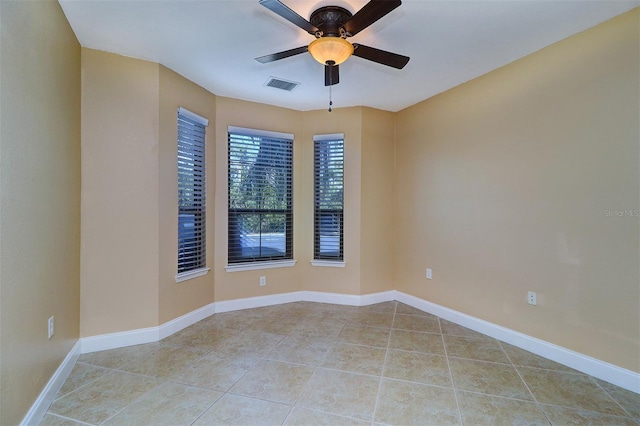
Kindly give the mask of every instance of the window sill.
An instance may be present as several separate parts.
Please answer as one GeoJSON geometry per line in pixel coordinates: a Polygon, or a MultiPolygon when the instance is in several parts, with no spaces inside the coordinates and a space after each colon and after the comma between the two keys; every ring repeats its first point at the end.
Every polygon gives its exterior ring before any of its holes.
{"type": "Polygon", "coordinates": [[[347,264],[343,261],[320,260],[312,260],[309,262],[313,265],[311,266],[329,267],[333,267],[344,268],[347,264]]]}
{"type": "Polygon", "coordinates": [[[206,275],[210,270],[210,268],[202,268],[198,269],[192,270],[189,271],[180,273],[175,276],[175,281],[176,283],[188,280],[202,276],[206,275]]]}
{"type": "Polygon", "coordinates": [[[227,265],[224,269],[228,272],[233,272],[253,270],[266,269],[273,268],[292,267],[296,265],[297,260],[285,260],[281,261],[261,262],[242,263],[238,264],[227,265]]]}

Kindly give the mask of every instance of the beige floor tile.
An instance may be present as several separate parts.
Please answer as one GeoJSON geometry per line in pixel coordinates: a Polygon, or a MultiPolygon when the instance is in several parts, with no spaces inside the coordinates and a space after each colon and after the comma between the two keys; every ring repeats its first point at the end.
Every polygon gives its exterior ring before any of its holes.
{"type": "Polygon", "coordinates": [[[572,408],[578,410],[593,411],[605,414],[616,415],[626,415],[620,406],[604,391],[598,386],[586,375],[522,367],[518,367],[519,372],[538,402],[572,408]]]}
{"type": "Polygon", "coordinates": [[[394,315],[393,313],[375,311],[371,310],[372,311],[358,311],[353,314],[349,320],[347,324],[353,325],[390,328],[392,324],[394,315]]]}
{"type": "Polygon", "coordinates": [[[637,426],[638,424],[632,418],[615,416],[588,411],[583,411],[554,406],[542,405],[542,408],[552,425],[563,426],[637,426]]]}
{"type": "Polygon", "coordinates": [[[204,357],[174,373],[170,378],[175,381],[181,383],[225,392],[232,387],[243,375],[253,367],[258,360],[257,358],[253,358],[230,356],[221,356],[214,353],[210,353],[204,357]]]}
{"type": "Polygon", "coordinates": [[[289,426],[351,426],[349,425],[360,426],[370,425],[371,423],[366,421],[330,414],[318,411],[311,410],[295,407],[287,418],[284,425],[289,426]]]}
{"type": "Polygon", "coordinates": [[[414,315],[396,314],[393,323],[393,328],[396,329],[435,333],[440,333],[440,330],[437,317],[414,315]]]}
{"type": "Polygon", "coordinates": [[[109,368],[119,368],[129,363],[143,358],[146,354],[160,346],[160,343],[150,343],[148,344],[137,345],[114,349],[84,354],[80,356],[79,361],[82,362],[98,366],[109,368]]]}
{"type": "Polygon", "coordinates": [[[395,301],[390,301],[368,305],[357,307],[357,312],[383,312],[392,314],[395,313],[397,302],[395,301]]]}
{"type": "Polygon", "coordinates": [[[272,313],[275,306],[262,306],[264,307],[251,308],[243,310],[240,312],[244,312],[249,315],[257,317],[261,317],[265,315],[268,315],[272,313]]]}
{"type": "Polygon", "coordinates": [[[453,390],[449,389],[415,383],[402,382],[388,379],[383,379],[378,400],[375,416],[375,422],[397,425],[448,425],[452,424],[459,425],[460,421],[453,390]]]}
{"type": "Polygon", "coordinates": [[[321,365],[333,344],[332,340],[316,338],[306,338],[290,336],[283,339],[278,345],[265,355],[265,359],[287,362],[304,364],[312,366],[317,366],[321,365]]]}
{"type": "Polygon", "coordinates": [[[578,372],[575,370],[522,349],[516,347],[500,341],[500,344],[514,365],[546,369],[559,371],[572,372],[578,372]]]}
{"type": "Polygon", "coordinates": [[[325,358],[323,365],[324,367],[364,374],[375,375],[381,375],[386,353],[385,349],[359,345],[355,345],[338,342],[332,348],[325,358]]]}
{"type": "Polygon", "coordinates": [[[318,308],[309,314],[309,316],[305,319],[310,320],[329,320],[346,322],[356,312],[357,308],[352,306],[341,305],[325,304],[319,304],[318,308]]]}
{"type": "Polygon", "coordinates": [[[341,332],[347,320],[341,320],[323,319],[319,317],[310,317],[298,323],[294,330],[290,334],[291,336],[307,338],[318,338],[333,339],[341,332]]]}
{"type": "Polygon", "coordinates": [[[640,425],[640,396],[476,332],[397,302],[358,307],[307,302],[287,304],[212,315],[160,342],[82,355],[44,419],[42,425],[100,424],[105,421],[123,424],[186,424],[197,418],[198,424],[294,424],[332,425],[353,424],[459,424],[545,424],[541,411],[556,424],[613,425],[640,425]],[[457,410],[452,386],[456,391],[462,418],[457,410]],[[447,363],[444,341],[449,355],[447,363]],[[531,392],[540,399],[536,403],[531,392]]]}
{"type": "Polygon", "coordinates": [[[445,355],[442,337],[440,334],[417,332],[405,330],[398,330],[394,329],[391,333],[389,344],[389,349],[396,349],[408,351],[414,351],[437,355],[445,355]]]}
{"type": "Polygon", "coordinates": [[[135,425],[165,425],[169,426],[188,425],[192,423],[224,393],[170,382],[165,382],[164,384],[149,392],[103,424],[111,426],[120,425],[124,426],[135,425]]]}
{"type": "Polygon", "coordinates": [[[440,318],[439,320],[441,328],[443,334],[477,338],[492,339],[490,337],[454,323],[440,318]]]}
{"type": "Polygon", "coordinates": [[[78,426],[85,425],[85,423],[81,423],[68,419],[51,414],[46,414],[43,419],[39,426],[78,426]]]}
{"type": "Polygon", "coordinates": [[[396,310],[396,314],[419,315],[426,316],[434,318],[438,318],[436,316],[413,307],[402,303],[398,303],[397,306],[396,310]]]}
{"type": "Polygon", "coordinates": [[[158,379],[122,372],[114,371],[90,383],[81,389],[71,393],[55,401],[50,408],[51,413],[56,414],[79,421],[94,424],[99,424],[111,417],[144,394],[162,383],[158,379]]]}
{"type": "Polygon", "coordinates": [[[344,327],[336,338],[336,340],[347,343],[357,344],[369,346],[382,347],[386,348],[388,346],[390,330],[389,328],[381,328],[346,324],[344,327]]]}
{"type": "Polygon", "coordinates": [[[270,314],[262,317],[252,325],[251,330],[255,332],[262,332],[283,335],[288,335],[297,327],[301,320],[294,318],[270,314]]]}
{"type": "Polygon", "coordinates": [[[217,313],[205,321],[227,328],[242,330],[251,330],[252,325],[261,318],[260,317],[249,312],[241,311],[233,311],[231,312],[217,313]]]}
{"type": "Polygon", "coordinates": [[[165,378],[175,373],[203,356],[208,351],[201,349],[189,348],[183,347],[161,346],[148,353],[143,358],[128,364],[121,368],[124,371],[152,376],[160,378],[165,378]]]}
{"type": "Polygon", "coordinates": [[[217,354],[225,356],[250,357],[259,357],[264,355],[276,346],[284,337],[283,335],[251,331],[246,330],[214,345],[213,350],[217,354]]]}
{"type": "Polygon", "coordinates": [[[458,392],[457,397],[464,425],[541,425],[548,426],[548,421],[544,414],[536,403],[510,399],[474,393],[464,392],[458,392]]]}
{"type": "Polygon", "coordinates": [[[162,340],[161,343],[180,347],[189,347],[210,350],[217,344],[240,332],[239,330],[203,325],[194,325],[172,335],[162,340]]]}
{"type": "Polygon", "coordinates": [[[421,383],[446,387],[452,387],[449,369],[447,360],[444,356],[432,355],[415,352],[410,352],[389,350],[387,356],[384,371],[384,376],[390,378],[421,383]]]}
{"type": "Polygon", "coordinates": [[[480,360],[503,363],[510,364],[510,362],[497,340],[481,339],[459,336],[443,335],[448,357],[453,357],[480,360]]]}
{"type": "Polygon", "coordinates": [[[640,394],[635,393],[604,381],[598,379],[594,379],[613,399],[617,401],[628,414],[636,419],[640,420],[640,394]]]}
{"type": "Polygon", "coordinates": [[[57,399],[75,390],[80,387],[85,385],[111,372],[111,370],[93,365],[77,362],[63,385],[58,392],[55,398],[57,399]]]}
{"type": "Polygon", "coordinates": [[[295,402],[314,372],[314,368],[308,366],[264,360],[254,366],[254,368],[247,373],[229,390],[230,393],[253,397],[266,400],[288,404],[293,404],[295,402]]]}
{"type": "Polygon", "coordinates": [[[300,397],[297,405],[301,407],[368,421],[372,421],[375,404],[376,394],[379,387],[379,378],[352,373],[319,368],[314,373],[305,390],[300,397]]]}
{"type": "Polygon", "coordinates": [[[237,395],[225,394],[194,423],[194,426],[219,425],[227,425],[231,426],[248,425],[280,426],[287,416],[291,409],[288,405],[251,398],[237,395]]]}
{"type": "Polygon", "coordinates": [[[533,399],[514,367],[510,365],[454,358],[450,358],[449,361],[454,383],[454,387],[458,390],[463,390],[516,399],[529,400],[533,399]]]}
{"type": "Polygon", "coordinates": [[[301,320],[307,318],[315,308],[315,304],[311,303],[303,303],[299,302],[297,303],[290,303],[274,306],[270,314],[275,315],[288,317],[294,319],[301,320]]]}

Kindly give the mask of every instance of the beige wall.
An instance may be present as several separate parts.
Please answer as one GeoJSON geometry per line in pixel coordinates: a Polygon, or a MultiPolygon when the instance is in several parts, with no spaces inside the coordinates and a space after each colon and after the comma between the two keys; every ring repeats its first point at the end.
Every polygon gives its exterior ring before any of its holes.
{"type": "Polygon", "coordinates": [[[159,311],[158,271],[159,251],[159,191],[158,187],[159,171],[158,109],[159,97],[159,65],[153,63],[84,48],[82,52],[82,178],[81,337],[153,326],[158,325],[159,311]]]}
{"type": "Polygon", "coordinates": [[[207,266],[213,268],[214,248],[215,130],[215,96],[176,73],[158,64],[99,51],[82,48],[83,85],[82,150],[83,161],[82,218],[82,305],[81,335],[88,336],[160,325],[213,302],[214,298],[213,273],[176,284],[177,259],[177,108],[181,106],[210,120],[207,132],[207,191],[208,199],[207,224],[208,233],[207,266]]]}
{"type": "MultiPolygon", "coordinates": [[[[291,292],[300,290],[300,279],[299,264],[293,267],[233,272],[226,272],[228,232],[227,227],[228,221],[227,206],[228,165],[227,150],[228,126],[234,126],[294,134],[294,228],[297,230],[304,223],[300,213],[301,209],[300,199],[302,188],[297,184],[300,180],[301,170],[295,166],[301,162],[300,136],[302,132],[302,112],[256,103],[216,96],[216,108],[215,131],[216,148],[215,231],[215,258],[214,267],[215,299],[219,301],[291,292]],[[259,276],[267,276],[267,285],[263,287],[259,286],[259,276]]],[[[294,230],[294,258],[298,259],[301,246],[300,234],[294,230]]]]}
{"type": "Polygon", "coordinates": [[[159,296],[160,324],[164,323],[213,302],[214,298],[213,271],[204,276],[177,283],[175,279],[177,268],[178,220],[177,161],[177,108],[181,106],[208,119],[209,125],[206,131],[206,161],[207,169],[206,184],[207,210],[207,243],[206,247],[207,267],[213,269],[214,259],[215,221],[214,208],[216,171],[215,160],[215,96],[201,87],[163,66],[160,66],[159,133],[159,208],[159,228],[157,232],[159,236],[159,296]]]}
{"type": "Polygon", "coordinates": [[[325,110],[304,112],[304,130],[301,142],[304,155],[302,165],[303,173],[301,201],[305,219],[303,226],[298,227],[298,232],[302,238],[301,256],[302,290],[361,295],[361,279],[360,275],[361,253],[360,245],[361,193],[362,107],[336,108],[331,112],[325,110]],[[314,214],[314,175],[314,135],[344,133],[344,252],[345,268],[313,266],[309,263],[313,258],[314,230],[313,226],[314,214]]]}
{"type": "Polygon", "coordinates": [[[395,113],[368,108],[362,108],[361,182],[360,229],[361,285],[360,294],[368,294],[391,290],[394,288],[394,207],[395,189],[394,183],[395,157],[395,113]]]}
{"type": "Polygon", "coordinates": [[[79,336],[87,336],[159,325],[211,302],[303,290],[365,295],[394,288],[398,290],[640,372],[639,220],[635,213],[639,207],[639,16],[638,9],[396,114],[361,107],[303,112],[215,96],[160,65],[80,47],[56,2],[4,2],[0,2],[1,43],[0,168],[0,343],[1,351],[0,424],[18,423],[79,336]],[[229,125],[294,133],[294,243],[295,267],[231,273],[225,271],[227,251],[227,129],[229,125]],[[177,201],[175,154],[175,112],[180,105],[208,118],[208,261],[212,274],[175,284],[177,201]],[[313,213],[313,134],[345,132],[345,268],[312,267],[313,213]],[[56,316],[56,335],[46,340],[46,318],[56,316]],[[525,305],[526,290],[538,291],[538,307],[525,305]],[[434,269],[434,280],[424,280],[425,267],[434,269]],[[257,285],[261,274],[268,277],[267,287],[257,285]]]}
{"type": "Polygon", "coordinates": [[[397,132],[396,289],[635,371],[640,371],[639,217],[635,216],[607,217],[607,211],[639,210],[639,14],[637,9],[398,113],[397,132]],[[538,293],[538,306],[530,306],[525,302],[528,289],[538,293]],[[424,279],[425,267],[433,268],[433,281],[424,279]]]}
{"type": "Polygon", "coordinates": [[[0,1],[0,92],[0,236],[0,425],[18,424],[77,340],[79,335],[80,225],[80,47],[57,2],[0,1]],[[47,318],[55,316],[55,335],[47,340],[47,318]]]}
{"type": "Polygon", "coordinates": [[[393,205],[385,201],[393,197],[393,157],[394,114],[367,108],[336,108],[330,113],[325,110],[301,112],[268,105],[221,97],[216,97],[216,168],[215,289],[215,300],[219,301],[284,293],[302,290],[359,295],[393,289],[393,257],[389,241],[393,241],[393,205]],[[236,272],[227,272],[227,171],[227,131],[229,125],[294,134],[294,258],[298,263],[293,267],[236,272]],[[313,250],[313,135],[344,132],[345,138],[345,220],[344,249],[346,266],[342,268],[312,266],[313,250]],[[267,276],[267,286],[259,287],[259,276],[267,276]],[[363,142],[364,126],[372,126],[366,131],[367,141],[363,142]],[[376,210],[370,214],[363,210],[363,205],[376,210]],[[367,165],[361,164],[366,157],[367,165]]]}

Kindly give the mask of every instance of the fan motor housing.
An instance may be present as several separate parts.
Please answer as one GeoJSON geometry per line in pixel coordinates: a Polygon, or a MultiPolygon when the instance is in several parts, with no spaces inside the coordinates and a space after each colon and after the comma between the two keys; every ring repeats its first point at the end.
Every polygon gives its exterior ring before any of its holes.
{"type": "Polygon", "coordinates": [[[316,10],[311,14],[309,22],[321,31],[323,37],[326,36],[340,37],[342,35],[340,29],[344,27],[344,24],[350,20],[352,16],[351,12],[344,8],[336,6],[326,6],[316,10]]]}

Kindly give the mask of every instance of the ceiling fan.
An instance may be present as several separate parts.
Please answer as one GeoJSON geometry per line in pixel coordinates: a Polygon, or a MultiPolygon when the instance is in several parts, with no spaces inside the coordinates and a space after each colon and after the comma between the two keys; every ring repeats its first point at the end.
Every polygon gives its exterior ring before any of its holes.
{"type": "Polygon", "coordinates": [[[401,5],[401,0],[371,0],[354,15],[343,7],[331,6],[322,7],[312,12],[308,21],[278,0],[260,0],[259,3],[273,12],[316,37],[309,45],[255,58],[259,63],[268,63],[303,53],[308,52],[319,62],[325,66],[325,86],[331,86],[339,83],[339,70],[338,66],[352,55],[401,70],[409,61],[409,57],[370,47],[356,43],[352,44],[345,39],[355,35],[392,11],[401,5]]]}

